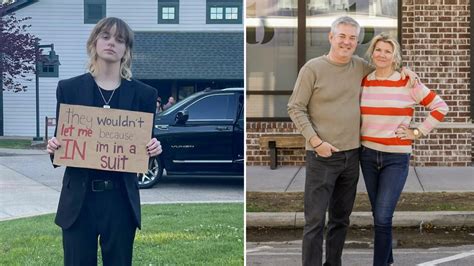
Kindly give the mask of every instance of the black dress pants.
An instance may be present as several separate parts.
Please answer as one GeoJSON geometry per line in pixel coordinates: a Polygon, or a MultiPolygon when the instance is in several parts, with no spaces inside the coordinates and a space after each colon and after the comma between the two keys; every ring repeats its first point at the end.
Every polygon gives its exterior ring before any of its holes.
{"type": "Polygon", "coordinates": [[[124,186],[115,189],[98,192],[88,191],[86,196],[79,216],[73,225],[67,229],[63,229],[64,264],[67,266],[90,266],[97,265],[97,257],[98,241],[101,248],[103,263],[104,266],[112,265],[116,266],[125,265],[131,265],[132,261],[133,245],[137,225],[133,218],[132,210],[125,194],[124,186]]]}
{"type": "Polygon", "coordinates": [[[302,261],[304,266],[318,266],[322,265],[323,255],[323,232],[325,225],[326,210],[328,210],[328,222],[326,244],[326,253],[325,266],[340,266],[343,248],[349,223],[349,217],[352,211],[356,193],[357,184],[359,176],[359,153],[358,149],[351,150],[333,153],[333,155],[327,158],[318,156],[312,151],[306,151],[306,174],[304,198],[304,202],[305,224],[303,234],[302,261]]]}

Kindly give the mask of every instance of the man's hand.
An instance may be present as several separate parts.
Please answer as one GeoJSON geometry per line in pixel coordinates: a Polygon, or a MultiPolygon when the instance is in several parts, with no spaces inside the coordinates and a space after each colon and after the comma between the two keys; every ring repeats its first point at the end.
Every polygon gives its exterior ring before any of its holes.
{"type": "Polygon", "coordinates": [[[401,72],[401,78],[404,79],[405,79],[407,75],[410,79],[410,85],[413,87],[418,80],[419,78],[417,74],[409,69],[408,67],[402,67],[401,72]]]}
{"type": "Polygon", "coordinates": [[[158,155],[162,153],[162,148],[160,142],[155,138],[154,138],[150,140],[150,142],[146,145],[147,149],[147,152],[150,157],[153,157],[158,155]]]}
{"type": "Polygon", "coordinates": [[[47,146],[47,152],[50,154],[54,154],[55,151],[61,146],[59,141],[54,137],[49,140],[48,139],[47,146]]]}
{"type": "Polygon", "coordinates": [[[333,152],[337,152],[340,150],[326,142],[323,142],[323,143],[316,148],[315,147],[315,152],[319,155],[317,156],[325,157],[331,157],[333,152]]]}

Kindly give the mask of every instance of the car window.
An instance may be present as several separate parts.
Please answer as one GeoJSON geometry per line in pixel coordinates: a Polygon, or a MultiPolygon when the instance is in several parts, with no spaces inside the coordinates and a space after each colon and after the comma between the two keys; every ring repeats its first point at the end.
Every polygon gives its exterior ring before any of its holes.
{"type": "Polygon", "coordinates": [[[240,110],[238,120],[242,120],[244,119],[243,114],[244,114],[243,105],[244,104],[243,101],[243,95],[240,95],[238,101],[242,101],[238,103],[239,107],[239,111],[238,109],[239,112],[240,110]]]}
{"type": "Polygon", "coordinates": [[[167,115],[172,112],[189,102],[191,101],[198,96],[198,94],[194,94],[178,102],[169,108],[159,114],[160,115],[162,116],[167,115]]]}
{"type": "Polygon", "coordinates": [[[189,120],[233,120],[235,113],[235,108],[232,108],[233,104],[233,94],[220,94],[218,95],[209,95],[202,98],[197,101],[186,108],[189,116],[189,120]]]}

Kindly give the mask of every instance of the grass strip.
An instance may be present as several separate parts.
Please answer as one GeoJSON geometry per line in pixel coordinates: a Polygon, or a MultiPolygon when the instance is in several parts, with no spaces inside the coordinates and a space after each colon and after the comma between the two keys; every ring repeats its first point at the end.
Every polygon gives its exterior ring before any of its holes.
{"type": "MultiPolygon", "coordinates": [[[[396,211],[474,211],[474,192],[468,192],[456,193],[448,192],[424,192],[422,193],[402,193],[396,209],[396,211]]],[[[304,192],[247,192],[246,197],[247,201],[247,212],[303,212],[303,204],[304,192]]],[[[357,193],[353,211],[370,211],[371,209],[367,193],[357,193]]]]}
{"type": "MultiPolygon", "coordinates": [[[[142,230],[137,232],[135,239],[133,265],[243,265],[244,261],[243,240],[244,235],[243,226],[243,203],[217,203],[215,204],[180,204],[146,205],[142,206],[142,230]]],[[[54,224],[54,215],[45,215],[28,218],[0,222],[0,265],[63,265],[63,259],[61,229],[54,224]]]]}
{"type": "Polygon", "coordinates": [[[0,142],[0,148],[22,149],[30,149],[33,147],[31,146],[32,142],[31,140],[19,139],[1,139],[0,142]]]}

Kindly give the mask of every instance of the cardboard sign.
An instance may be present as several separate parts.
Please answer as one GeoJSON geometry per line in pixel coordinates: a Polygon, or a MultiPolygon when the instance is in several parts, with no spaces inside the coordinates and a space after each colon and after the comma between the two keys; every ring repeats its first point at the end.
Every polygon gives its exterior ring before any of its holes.
{"type": "Polygon", "coordinates": [[[147,153],[146,144],[150,141],[153,122],[153,114],[149,113],[73,105],[61,104],[59,114],[56,136],[62,146],[55,152],[54,164],[61,165],[113,171],[141,173],[147,171],[149,158],[147,153]]]}

